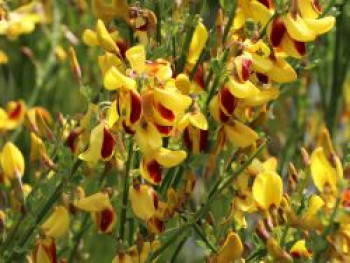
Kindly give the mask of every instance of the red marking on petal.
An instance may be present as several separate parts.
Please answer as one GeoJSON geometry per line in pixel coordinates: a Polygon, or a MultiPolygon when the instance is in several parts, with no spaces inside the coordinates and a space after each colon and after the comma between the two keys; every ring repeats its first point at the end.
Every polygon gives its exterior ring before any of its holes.
{"type": "Polygon", "coordinates": [[[141,97],[138,93],[134,91],[130,91],[131,105],[130,122],[133,124],[137,122],[140,119],[141,115],[142,106],[141,101],[141,97]]]}
{"type": "Polygon", "coordinates": [[[120,54],[124,60],[126,57],[126,52],[128,48],[128,45],[126,41],[124,40],[118,40],[116,43],[116,44],[118,47],[120,51],[120,54]]]}
{"type": "Polygon", "coordinates": [[[299,252],[293,251],[292,253],[291,251],[291,256],[294,258],[298,259],[301,258],[301,254],[299,252]]]}
{"type": "Polygon", "coordinates": [[[224,123],[228,121],[229,120],[229,116],[225,115],[225,114],[220,108],[219,113],[219,117],[221,122],[224,123]]]}
{"type": "Polygon", "coordinates": [[[349,208],[350,206],[350,189],[345,189],[344,191],[343,189],[342,196],[342,202],[343,206],[349,208]]]}
{"type": "Polygon", "coordinates": [[[270,37],[271,44],[275,47],[279,46],[286,31],[286,28],[284,23],[281,19],[277,18],[275,19],[274,19],[272,23],[272,27],[270,37]]]}
{"type": "Polygon", "coordinates": [[[257,72],[256,74],[259,81],[263,83],[263,84],[267,84],[269,80],[267,75],[263,74],[264,73],[259,73],[257,72]]]}
{"type": "Polygon", "coordinates": [[[164,135],[170,135],[170,134],[172,130],[172,126],[164,126],[156,124],[155,125],[156,127],[159,132],[164,135]]]}
{"type": "Polygon", "coordinates": [[[258,0],[258,2],[259,2],[269,9],[273,9],[274,5],[273,7],[273,2],[270,0],[258,0]]]}
{"type": "Polygon", "coordinates": [[[242,77],[244,81],[247,81],[249,78],[251,72],[251,68],[252,62],[250,59],[246,58],[242,58],[242,77]]]}
{"type": "Polygon", "coordinates": [[[22,104],[19,102],[18,102],[13,110],[8,114],[9,118],[13,120],[14,119],[18,119],[20,117],[22,110],[22,104]]]}
{"type": "Polygon", "coordinates": [[[155,161],[157,160],[153,160],[147,163],[147,169],[151,179],[156,183],[158,184],[161,180],[161,174],[162,170],[160,165],[155,161]]]}
{"type": "Polygon", "coordinates": [[[50,243],[48,245],[44,244],[42,244],[42,248],[43,248],[46,254],[50,259],[50,262],[55,263],[57,263],[56,248],[55,242],[53,238],[50,238],[50,243]]]}
{"type": "Polygon", "coordinates": [[[313,7],[317,13],[318,12],[320,15],[323,11],[323,9],[318,0],[313,0],[312,3],[313,7]]]}
{"type": "Polygon", "coordinates": [[[105,159],[110,157],[113,153],[115,146],[115,140],[113,136],[109,131],[108,129],[104,128],[103,141],[101,151],[101,157],[105,159]]]}
{"type": "Polygon", "coordinates": [[[125,121],[123,121],[122,124],[125,132],[131,135],[134,135],[135,133],[135,131],[130,128],[130,127],[125,124],[125,121]]]}
{"type": "Polygon", "coordinates": [[[154,204],[155,209],[157,210],[158,208],[158,197],[156,192],[154,191],[152,191],[152,196],[154,204]]]}
{"type": "Polygon", "coordinates": [[[114,219],[114,215],[115,217],[113,210],[109,209],[105,209],[101,211],[99,224],[99,228],[102,232],[106,232],[108,228],[112,223],[114,219]]]}
{"type": "Polygon", "coordinates": [[[189,129],[186,127],[183,134],[183,137],[185,145],[188,150],[192,151],[192,146],[193,146],[191,138],[190,139],[189,129]]]}
{"type": "Polygon", "coordinates": [[[157,103],[156,106],[157,109],[160,114],[163,118],[168,120],[170,121],[174,121],[175,119],[175,114],[169,109],[164,106],[160,103],[157,103]]]}
{"type": "Polygon", "coordinates": [[[202,65],[199,65],[193,77],[193,81],[196,83],[200,86],[203,91],[204,89],[204,85],[205,87],[204,80],[204,74],[202,65]]]}
{"type": "Polygon", "coordinates": [[[66,144],[71,150],[74,154],[76,152],[77,142],[77,140],[79,136],[83,131],[84,130],[72,130],[69,134],[66,140],[66,144]]]}
{"type": "Polygon", "coordinates": [[[304,42],[296,41],[294,39],[294,45],[298,53],[302,56],[306,54],[306,46],[304,42]]]}
{"type": "Polygon", "coordinates": [[[152,217],[150,220],[150,224],[154,225],[154,226],[157,230],[160,234],[161,233],[165,230],[165,226],[164,221],[161,220],[156,217],[152,217]]]}
{"type": "Polygon", "coordinates": [[[207,146],[208,130],[200,130],[200,135],[199,150],[201,152],[205,150],[207,146]]]}
{"type": "MultiPolygon", "coordinates": [[[[221,106],[225,109],[227,113],[231,115],[234,111],[237,105],[238,100],[232,95],[228,88],[224,87],[220,90],[219,94],[220,102],[221,106]]],[[[220,117],[221,119],[221,116],[220,117]]]]}

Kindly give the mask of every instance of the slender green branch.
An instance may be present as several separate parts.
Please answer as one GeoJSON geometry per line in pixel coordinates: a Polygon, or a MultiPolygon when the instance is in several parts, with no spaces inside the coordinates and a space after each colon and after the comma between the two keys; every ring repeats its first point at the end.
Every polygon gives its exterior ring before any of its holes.
{"type": "Polygon", "coordinates": [[[128,155],[128,159],[126,165],[125,172],[123,180],[123,185],[122,204],[119,222],[119,238],[120,240],[124,240],[125,228],[126,218],[127,206],[128,204],[129,188],[130,171],[133,165],[133,155],[134,157],[133,143],[131,140],[129,143],[128,155]]]}

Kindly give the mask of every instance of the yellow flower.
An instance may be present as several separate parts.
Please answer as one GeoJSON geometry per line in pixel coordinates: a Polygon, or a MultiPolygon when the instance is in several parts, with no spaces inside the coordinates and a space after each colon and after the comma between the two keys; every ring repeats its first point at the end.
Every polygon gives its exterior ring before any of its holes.
{"type": "Polygon", "coordinates": [[[33,262],[38,263],[55,263],[56,261],[56,246],[54,238],[50,237],[44,237],[46,238],[42,238],[38,239],[31,255],[33,262]]]}
{"type": "Polygon", "coordinates": [[[162,139],[161,135],[156,127],[153,123],[149,122],[146,122],[143,118],[140,122],[136,128],[135,137],[134,137],[136,142],[140,148],[143,153],[146,154],[150,152],[153,152],[161,148],[162,144],[162,139]]]}
{"type": "Polygon", "coordinates": [[[53,162],[47,154],[46,148],[45,145],[42,140],[38,136],[33,133],[31,133],[31,146],[30,159],[32,162],[36,162],[36,161],[40,162],[50,168],[54,168],[55,166],[54,162],[53,162]]]}
{"type": "Polygon", "coordinates": [[[241,257],[243,252],[243,245],[240,238],[237,233],[236,233],[231,230],[228,234],[224,243],[220,248],[218,252],[217,261],[218,263],[222,263],[231,262],[241,257]]]}
{"type": "Polygon", "coordinates": [[[238,121],[234,120],[233,120],[229,123],[225,123],[223,128],[224,130],[225,135],[229,142],[236,146],[236,147],[240,147],[242,148],[247,147],[255,143],[258,138],[258,134],[256,132],[246,125],[238,121]]]}
{"type": "Polygon", "coordinates": [[[306,248],[305,240],[303,239],[301,240],[299,240],[293,244],[292,248],[290,250],[290,254],[291,254],[293,258],[297,259],[304,258],[308,258],[311,256],[311,252],[306,248]]]}
{"type": "Polygon", "coordinates": [[[145,70],[145,66],[146,56],[145,47],[142,45],[137,45],[139,46],[134,46],[128,49],[125,54],[127,59],[128,60],[130,64],[132,69],[136,71],[137,74],[140,74],[144,72],[145,70]]]}
{"type": "Polygon", "coordinates": [[[102,20],[98,19],[97,21],[96,28],[96,34],[99,45],[107,52],[113,53],[115,54],[119,54],[119,49],[116,43],[110,35],[106,28],[104,23],[102,20]]]}
{"type": "Polygon", "coordinates": [[[98,192],[94,194],[87,197],[84,197],[74,202],[75,207],[81,210],[86,211],[91,213],[94,222],[100,232],[105,233],[110,233],[112,230],[116,222],[116,215],[113,208],[111,204],[107,193],[98,192]]]}
{"type": "Polygon", "coordinates": [[[170,168],[179,165],[187,156],[187,152],[180,150],[175,151],[164,148],[160,148],[153,152],[147,153],[142,159],[140,164],[140,168],[141,176],[150,183],[156,185],[160,183],[162,179],[162,168],[170,168]]]}
{"type": "Polygon", "coordinates": [[[53,212],[47,220],[43,223],[42,227],[46,236],[54,238],[57,238],[61,236],[68,230],[69,224],[69,214],[67,210],[64,206],[56,206],[53,212]]]}
{"type": "Polygon", "coordinates": [[[108,90],[116,90],[122,88],[133,90],[137,89],[136,88],[136,82],[135,80],[131,78],[126,76],[122,73],[115,67],[112,67],[105,73],[103,83],[104,83],[104,87],[108,90]]]}
{"type": "Polygon", "coordinates": [[[25,34],[29,34],[33,32],[36,24],[40,23],[47,22],[47,17],[45,17],[45,13],[43,11],[44,7],[42,3],[37,1],[32,1],[27,4],[21,6],[15,10],[8,12],[6,18],[1,20],[0,31],[0,35],[7,35],[8,38],[14,39],[21,35],[25,34]]]}
{"type": "Polygon", "coordinates": [[[21,100],[17,101],[12,101],[7,104],[6,111],[4,109],[0,108],[0,130],[12,130],[18,127],[23,122],[26,111],[26,107],[25,103],[21,100]]]}
{"type": "Polygon", "coordinates": [[[0,163],[3,170],[4,174],[8,179],[21,178],[24,173],[25,167],[24,157],[23,156],[20,150],[11,142],[7,142],[3,148],[0,157],[0,163]]]}
{"type": "Polygon", "coordinates": [[[194,110],[196,111],[185,114],[183,118],[179,122],[177,126],[179,130],[184,130],[183,136],[185,144],[188,150],[192,151],[193,154],[198,154],[203,151],[206,147],[207,143],[208,131],[208,124],[206,118],[203,113],[198,110],[194,110]]]}
{"type": "Polygon", "coordinates": [[[258,175],[254,181],[252,189],[253,197],[259,208],[265,211],[269,211],[269,209],[273,207],[278,208],[281,202],[283,193],[283,185],[281,177],[275,172],[271,171],[265,171],[258,174],[258,175]]]}
{"type": "Polygon", "coordinates": [[[199,21],[194,31],[190,45],[188,54],[187,58],[187,62],[194,65],[199,58],[200,55],[204,47],[208,37],[208,33],[206,27],[200,22],[199,21]]]}
{"type": "Polygon", "coordinates": [[[157,194],[152,187],[144,184],[139,184],[138,182],[134,182],[134,184],[130,186],[129,191],[130,200],[133,212],[139,218],[145,221],[146,221],[155,215],[156,211],[158,207],[158,199],[157,194]]]}
{"type": "Polygon", "coordinates": [[[105,124],[101,122],[99,125],[94,128],[91,132],[88,149],[83,153],[79,154],[79,158],[90,163],[95,163],[101,159],[107,161],[111,159],[114,153],[115,147],[115,140],[113,134],[109,130],[105,124]]]}

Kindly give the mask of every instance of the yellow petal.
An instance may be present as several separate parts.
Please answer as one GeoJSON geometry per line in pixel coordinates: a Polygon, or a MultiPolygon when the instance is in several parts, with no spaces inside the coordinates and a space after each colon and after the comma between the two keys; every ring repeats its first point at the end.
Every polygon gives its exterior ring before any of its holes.
{"type": "Polygon", "coordinates": [[[128,60],[130,64],[132,69],[134,70],[139,74],[145,71],[145,65],[146,57],[145,48],[143,45],[139,45],[129,48],[126,52],[126,57],[128,60]]]}
{"type": "Polygon", "coordinates": [[[0,160],[1,166],[6,177],[10,179],[12,179],[16,177],[20,177],[24,174],[25,166],[24,158],[21,152],[13,143],[9,142],[7,142],[3,148],[0,158],[2,158],[0,160]]]}
{"type": "Polygon", "coordinates": [[[186,74],[182,73],[176,77],[175,83],[176,87],[180,90],[182,94],[186,95],[189,94],[190,89],[191,87],[191,83],[188,76],[186,74]]]}
{"type": "Polygon", "coordinates": [[[332,166],[326,155],[324,149],[321,147],[317,147],[319,148],[315,149],[311,156],[311,172],[314,183],[320,192],[323,192],[326,185],[332,189],[330,190],[336,191],[337,185],[337,172],[336,168],[332,166]]]}
{"type": "Polygon", "coordinates": [[[126,76],[120,72],[117,68],[113,67],[112,67],[105,73],[103,84],[104,82],[104,87],[108,90],[116,90],[122,87],[128,89],[136,89],[136,81],[133,79],[126,76]]]}
{"type": "Polygon", "coordinates": [[[153,188],[147,185],[141,184],[143,185],[139,185],[135,188],[134,186],[130,186],[129,191],[129,195],[132,208],[133,211],[136,216],[141,219],[145,221],[146,221],[150,218],[155,215],[157,208],[158,204],[158,200],[157,195],[153,188]]]}
{"type": "Polygon", "coordinates": [[[259,174],[254,181],[252,189],[253,198],[261,209],[268,211],[272,205],[278,208],[280,204],[282,198],[283,192],[283,185],[281,177],[276,173],[272,171],[264,171],[259,174]]]}
{"type": "Polygon", "coordinates": [[[268,9],[265,5],[262,4],[258,1],[251,1],[250,4],[251,13],[253,20],[260,23],[263,28],[266,25],[273,13],[273,11],[268,9]]]}
{"type": "Polygon", "coordinates": [[[236,80],[234,78],[230,78],[228,82],[227,81],[227,86],[229,89],[232,95],[236,97],[237,98],[249,98],[249,97],[257,95],[259,93],[259,89],[251,82],[249,80],[244,82],[245,83],[240,83],[236,80]]]}
{"type": "Polygon", "coordinates": [[[249,106],[257,106],[265,104],[272,100],[274,100],[278,98],[279,94],[279,89],[276,87],[272,87],[261,91],[256,95],[243,100],[242,103],[242,105],[249,106]]]}
{"type": "Polygon", "coordinates": [[[45,235],[50,237],[57,238],[64,234],[68,229],[69,225],[69,214],[67,210],[64,206],[57,206],[54,210],[53,212],[47,220],[43,223],[42,227],[45,231],[45,235]]]}
{"type": "Polygon", "coordinates": [[[162,144],[162,138],[159,132],[155,126],[154,124],[150,123],[144,124],[142,123],[136,128],[135,139],[142,152],[146,153],[155,151],[161,148],[162,144]]]}
{"type": "Polygon", "coordinates": [[[106,52],[104,55],[98,57],[98,61],[103,77],[109,69],[113,67],[114,67],[122,73],[125,73],[125,70],[124,65],[120,58],[111,53],[106,52]]]}
{"type": "Polygon", "coordinates": [[[304,214],[303,217],[307,219],[317,215],[318,211],[325,205],[325,203],[321,197],[317,195],[313,194],[309,199],[308,205],[308,209],[307,210],[304,214]]]}
{"type": "Polygon", "coordinates": [[[99,43],[97,36],[97,35],[93,30],[89,29],[85,29],[82,36],[83,42],[88,46],[93,47],[98,45],[99,43]]]}
{"type": "Polygon", "coordinates": [[[298,0],[297,3],[298,3],[298,7],[302,17],[305,18],[316,19],[322,13],[322,9],[319,4],[318,1],[320,0],[298,0]]]}
{"type": "Polygon", "coordinates": [[[88,162],[94,163],[101,159],[101,151],[103,142],[104,130],[104,125],[105,124],[101,123],[99,125],[94,128],[91,132],[90,137],[88,149],[83,153],[80,154],[79,157],[81,159],[88,162]]]}
{"type": "Polygon", "coordinates": [[[265,162],[264,160],[263,166],[263,170],[266,171],[276,171],[277,167],[277,159],[275,157],[272,157],[268,158],[265,162]]]}
{"type": "Polygon", "coordinates": [[[99,192],[94,194],[75,201],[74,203],[75,207],[81,210],[89,212],[99,212],[105,209],[110,208],[111,208],[111,204],[107,193],[106,193],[99,192]]]}
{"type": "Polygon", "coordinates": [[[103,21],[99,19],[97,22],[96,27],[96,31],[97,39],[99,44],[105,51],[117,54],[119,53],[119,49],[115,42],[110,35],[107,30],[103,21]]]}
{"type": "Polygon", "coordinates": [[[334,17],[332,16],[329,16],[318,19],[316,19],[304,18],[305,23],[316,35],[320,35],[326,33],[332,29],[334,28],[336,21],[334,17]]]}
{"type": "Polygon", "coordinates": [[[169,89],[165,89],[155,88],[154,93],[154,98],[158,101],[160,102],[169,109],[179,111],[187,109],[191,104],[192,100],[189,96],[183,95],[174,91],[169,89]]]}
{"type": "Polygon", "coordinates": [[[238,7],[237,6],[235,17],[234,16],[233,29],[236,30],[237,30],[241,28],[245,25],[246,17],[244,12],[242,8],[238,7]]]}
{"type": "Polygon", "coordinates": [[[286,33],[283,37],[281,42],[280,45],[282,49],[287,55],[292,57],[295,58],[300,59],[306,54],[306,50],[305,43],[301,42],[296,42],[287,34],[286,33]]]}
{"type": "Polygon", "coordinates": [[[108,110],[107,115],[107,123],[109,127],[113,127],[113,126],[119,119],[119,114],[117,108],[117,100],[114,100],[112,104],[108,110]]]}
{"type": "Polygon", "coordinates": [[[290,13],[289,13],[283,18],[287,31],[292,38],[292,39],[303,42],[309,42],[315,40],[316,35],[315,32],[310,29],[303,19],[304,18],[301,18],[299,14],[296,14],[294,19],[292,14],[290,13]]]}
{"type": "Polygon", "coordinates": [[[208,37],[208,33],[206,27],[200,22],[198,22],[193,34],[189,49],[189,52],[187,58],[188,63],[193,64],[195,64],[199,57],[203,49],[208,37]]]}
{"type": "Polygon", "coordinates": [[[269,58],[255,54],[252,54],[252,69],[260,73],[267,73],[271,68],[273,66],[271,61],[269,58]]]}
{"type": "Polygon", "coordinates": [[[195,127],[201,130],[206,130],[208,129],[208,125],[207,120],[204,114],[203,113],[198,111],[198,112],[193,113],[189,115],[189,122],[195,127]]]}
{"type": "Polygon", "coordinates": [[[267,74],[269,78],[273,81],[284,83],[285,82],[290,82],[294,81],[297,77],[297,75],[295,71],[292,66],[283,59],[277,57],[273,62],[273,66],[269,71],[267,74]]]}
{"type": "Polygon", "coordinates": [[[236,232],[230,231],[226,238],[226,239],[224,243],[221,247],[218,253],[217,262],[219,263],[223,263],[232,262],[237,259],[238,259],[242,256],[243,250],[243,245],[240,238],[236,232]]]}
{"type": "Polygon", "coordinates": [[[164,148],[160,148],[157,152],[154,153],[154,157],[159,164],[166,168],[170,168],[176,166],[182,162],[187,156],[187,154],[186,152],[181,150],[175,151],[164,148]]]}
{"type": "Polygon", "coordinates": [[[224,131],[226,136],[229,141],[237,147],[241,147],[243,148],[248,146],[254,143],[258,138],[258,134],[253,130],[249,127],[242,123],[234,120],[232,124],[225,124],[224,127],[224,131]]]}
{"type": "Polygon", "coordinates": [[[290,250],[291,255],[296,258],[306,257],[310,257],[311,255],[311,254],[307,248],[306,249],[306,244],[304,239],[300,240],[297,240],[299,241],[295,242],[290,250]]]}

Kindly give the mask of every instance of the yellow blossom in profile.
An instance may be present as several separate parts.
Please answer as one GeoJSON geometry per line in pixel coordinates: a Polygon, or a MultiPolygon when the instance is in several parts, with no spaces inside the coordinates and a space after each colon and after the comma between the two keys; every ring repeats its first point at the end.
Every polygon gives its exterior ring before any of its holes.
{"type": "Polygon", "coordinates": [[[262,172],[258,174],[258,175],[254,181],[252,189],[253,197],[259,208],[265,211],[269,211],[269,209],[273,207],[278,208],[281,202],[283,193],[283,185],[281,177],[275,172],[269,171],[265,171],[267,172],[262,172]]]}
{"type": "Polygon", "coordinates": [[[218,252],[217,261],[218,263],[222,263],[231,262],[238,259],[242,256],[243,250],[243,245],[240,238],[237,233],[236,233],[231,230],[228,234],[223,244],[220,248],[218,252]]]}
{"type": "Polygon", "coordinates": [[[3,148],[0,155],[0,163],[3,170],[4,174],[8,179],[20,178],[24,175],[25,165],[24,158],[20,150],[11,142],[7,142],[3,148]]]}
{"type": "Polygon", "coordinates": [[[53,212],[47,220],[43,223],[42,227],[45,234],[45,235],[50,237],[57,238],[61,236],[68,230],[69,226],[69,214],[67,210],[64,206],[56,206],[53,212]]]}

